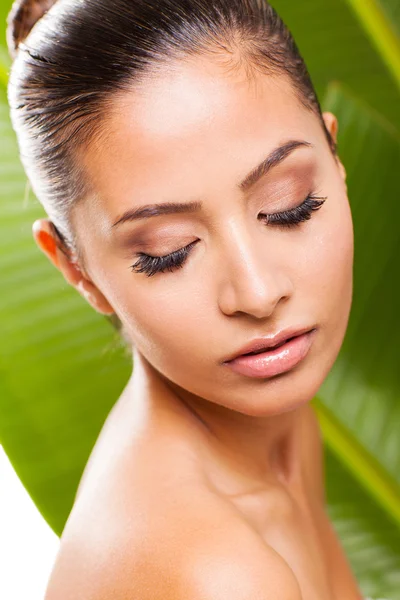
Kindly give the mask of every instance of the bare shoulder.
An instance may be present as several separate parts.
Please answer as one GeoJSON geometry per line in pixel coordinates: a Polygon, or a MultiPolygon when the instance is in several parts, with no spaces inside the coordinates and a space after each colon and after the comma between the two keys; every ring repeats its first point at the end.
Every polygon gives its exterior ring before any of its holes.
{"type": "MultiPolygon", "coordinates": [[[[247,523],[230,502],[206,488],[196,488],[187,499],[187,508],[178,522],[180,526],[174,529],[176,555],[172,569],[173,575],[170,596],[159,596],[171,600],[243,600],[271,600],[302,600],[299,586],[293,572],[283,558],[263,541],[259,534],[247,523]]],[[[161,559],[162,564],[169,555],[169,549],[165,546],[165,552],[161,559]]],[[[176,513],[174,523],[179,518],[176,513]]]]}
{"type": "Polygon", "coordinates": [[[197,463],[197,454],[180,430],[158,429],[151,439],[142,435],[134,438],[123,429],[127,419],[121,419],[116,411],[107,423],[92,455],[73,508],[63,533],[59,552],[49,582],[45,600],[67,600],[78,598],[82,600],[184,600],[239,600],[251,598],[255,600],[301,600],[300,589],[292,570],[283,558],[263,541],[260,536],[229,501],[210,489],[202,478],[197,463]]]}
{"type": "Polygon", "coordinates": [[[65,534],[58,559],[50,581],[45,600],[67,600],[78,597],[82,600],[183,600],[267,600],[301,600],[300,588],[291,569],[281,556],[265,544],[250,526],[239,517],[231,504],[203,487],[185,491],[173,500],[158,497],[159,511],[146,512],[143,508],[129,521],[128,511],[112,515],[102,511],[91,517],[85,512],[81,515],[77,514],[65,534]]]}
{"type": "Polygon", "coordinates": [[[250,535],[248,531],[244,531],[237,521],[226,521],[222,523],[225,531],[217,531],[211,522],[206,523],[203,528],[204,538],[195,540],[191,545],[188,554],[180,565],[180,574],[177,588],[170,599],[183,600],[189,597],[193,600],[268,600],[302,600],[300,588],[291,568],[278,553],[255,536],[250,535]]]}

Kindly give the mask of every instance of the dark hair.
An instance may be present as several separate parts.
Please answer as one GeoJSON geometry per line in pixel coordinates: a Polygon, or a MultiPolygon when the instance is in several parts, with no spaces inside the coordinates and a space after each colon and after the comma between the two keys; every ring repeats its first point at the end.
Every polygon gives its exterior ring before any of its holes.
{"type": "MultiPolygon", "coordinates": [[[[77,158],[78,149],[84,149],[94,137],[105,135],[107,110],[118,91],[131,90],[148,76],[166,68],[171,61],[203,54],[212,56],[228,69],[246,68],[249,77],[257,71],[274,76],[288,76],[299,101],[319,118],[332,152],[336,155],[336,145],[325,126],[319,102],[308,71],[291,34],[279,16],[266,0],[57,0],[16,0],[9,14],[7,36],[10,54],[16,59],[11,69],[8,93],[12,122],[18,138],[21,160],[36,196],[43,205],[66,249],[73,251],[83,266],[83,258],[72,230],[70,218],[72,207],[92,190],[77,158]]],[[[119,318],[112,322],[118,327],[119,318]]]]}

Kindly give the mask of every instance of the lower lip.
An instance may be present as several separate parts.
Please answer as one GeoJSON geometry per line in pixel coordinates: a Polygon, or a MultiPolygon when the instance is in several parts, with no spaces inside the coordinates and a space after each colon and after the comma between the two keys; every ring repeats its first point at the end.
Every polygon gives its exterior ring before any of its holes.
{"type": "Polygon", "coordinates": [[[278,348],[255,355],[242,355],[233,360],[224,363],[232,369],[236,373],[250,377],[262,378],[271,377],[287,371],[291,369],[299,363],[307,354],[311,346],[313,339],[313,335],[316,330],[312,330],[298,336],[287,342],[278,348]]]}

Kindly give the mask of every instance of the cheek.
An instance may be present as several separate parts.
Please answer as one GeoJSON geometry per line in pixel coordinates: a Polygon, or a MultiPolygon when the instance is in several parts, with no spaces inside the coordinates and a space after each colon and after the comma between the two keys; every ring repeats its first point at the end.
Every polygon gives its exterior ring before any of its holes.
{"type": "Polygon", "coordinates": [[[315,315],[320,315],[321,325],[329,326],[331,330],[336,332],[339,337],[344,335],[351,307],[353,283],[353,266],[354,242],[352,216],[347,196],[343,194],[334,198],[329,207],[321,217],[318,225],[313,228],[303,263],[303,281],[307,283],[307,295],[314,308],[315,315]]]}
{"type": "Polygon", "coordinates": [[[189,282],[185,287],[183,296],[182,289],[179,285],[168,284],[168,277],[174,275],[167,272],[160,275],[160,280],[149,285],[138,285],[135,294],[135,285],[132,283],[132,290],[125,291],[123,299],[119,304],[120,315],[126,324],[131,339],[140,351],[159,367],[169,362],[176,365],[183,364],[187,365],[188,357],[193,357],[193,362],[197,363],[196,355],[201,357],[205,350],[203,346],[206,340],[200,339],[199,332],[205,330],[196,317],[198,315],[200,298],[197,292],[202,291],[191,288],[189,282]],[[194,301],[195,297],[199,298],[199,302],[194,301]]]}

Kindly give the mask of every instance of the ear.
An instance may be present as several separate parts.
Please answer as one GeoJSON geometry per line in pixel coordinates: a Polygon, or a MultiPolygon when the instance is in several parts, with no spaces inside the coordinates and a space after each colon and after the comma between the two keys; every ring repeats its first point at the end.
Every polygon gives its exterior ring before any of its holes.
{"type": "MultiPolygon", "coordinates": [[[[322,114],[326,127],[328,130],[335,143],[337,142],[338,121],[336,116],[330,112],[323,112],[322,114]]],[[[344,166],[337,156],[337,160],[341,174],[344,180],[346,179],[346,171],[344,166]]]]}
{"type": "Polygon", "coordinates": [[[62,274],[67,282],[77,289],[77,290],[97,312],[107,315],[111,315],[115,312],[103,294],[87,275],[83,270],[76,259],[57,234],[52,223],[49,219],[40,219],[33,223],[32,230],[35,241],[39,248],[62,274]]]}

